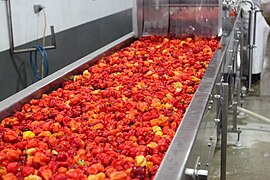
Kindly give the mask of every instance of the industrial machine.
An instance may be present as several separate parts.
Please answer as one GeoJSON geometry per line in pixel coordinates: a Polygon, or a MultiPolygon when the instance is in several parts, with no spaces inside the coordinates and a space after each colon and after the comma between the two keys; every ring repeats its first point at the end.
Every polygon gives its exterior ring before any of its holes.
{"type": "Polygon", "coordinates": [[[148,1],[138,0],[134,1],[133,18],[133,22],[134,32],[129,34],[84,57],[60,70],[1,102],[0,103],[0,119],[7,117],[20,108],[25,103],[34,98],[39,98],[44,93],[48,93],[59,87],[60,83],[68,79],[73,75],[81,72],[96,62],[100,58],[128,45],[139,37],[150,35],[163,35],[172,34],[178,36],[201,36],[214,37],[221,36],[221,41],[222,49],[217,49],[191,102],[154,179],[207,179],[208,173],[211,166],[211,162],[218,139],[221,143],[221,179],[226,179],[226,159],[227,131],[241,134],[237,127],[237,106],[239,105],[241,97],[241,62],[237,56],[241,56],[242,36],[242,24],[241,9],[227,4],[223,5],[221,1],[217,0],[150,0],[148,1]],[[232,129],[228,128],[227,122],[228,108],[232,104],[234,115],[234,121],[232,129]],[[236,16],[230,16],[228,12],[235,9],[236,16]]]}
{"type": "Polygon", "coordinates": [[[222,16],[221,12],[222,6],[222,2],[217,0],[208,0],[204,1],[194,0],[156,0],[142,1],[138,0],[134,5],[134,18],[133,23],[135,32],[137,37],[148,35],[165,35],[170,34],[183,36],[184,35],[188,36],[189,35],[212,37],[216,36],[221,35],[222,25],[222,16]]]}

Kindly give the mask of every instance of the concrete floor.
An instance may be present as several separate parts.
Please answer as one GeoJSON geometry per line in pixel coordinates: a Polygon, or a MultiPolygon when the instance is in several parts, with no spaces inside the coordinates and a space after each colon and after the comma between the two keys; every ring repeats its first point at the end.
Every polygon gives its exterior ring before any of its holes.
{"type": "MultiPolygon", "coordinates": [[[[270,180],[270,124],[247,115],[245,117],[238,120],[239,127],[242,131],[240,138],[241,147],[234,146],[237,139],[237,134],[228,133],[227,160],[227,180],[256,180],[254,179],[270,180]]],[[[243,107],[266,117],[270,119],[270,38],[269,38],[266,52],[266,56],[264,62],[264,67],[263,71],[261,75],[261,81],[253,87],[254,91],[244,98],[243,107]]],[[[209,180],[215,180],[220,179],[220,148],[217,148],[214,157],[210,170],[209,175],[209,180]]],[[[229,115],[229,126],[231,125],[232,115],[229,115]]]]}

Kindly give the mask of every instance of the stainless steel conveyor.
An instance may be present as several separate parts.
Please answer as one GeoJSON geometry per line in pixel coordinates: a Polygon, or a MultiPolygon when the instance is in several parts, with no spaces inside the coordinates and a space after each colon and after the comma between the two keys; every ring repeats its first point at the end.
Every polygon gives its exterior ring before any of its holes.
{"type": "MultiPolygon", "coordinates": [[[[236,42],[240,40],[239,31],[241,28],[241,17],[239,13],[238,17],[233,17],[226,21],[227,33],[221,39],[222,49],[217,49],[214,54],[202,80],[188,108],[182,121],[156,175],[155,179],[161,180],[166,179],[174,180],[179,179],[188,179],[207,178],[212,159],[217,141],[221,133],[223,137],[222,142],[226,144],[226,139],[227,129],[225,129],[227,116],[227,110],[230,97],[228,85],[236,87],[228,81],[228,77],[233,77],[235,64],[235,54],[238,50],[238,46],[236,46],[236,42]],[[223,128],[221,130],[221,123],[223,128]]],[[[60,83],[70,78],[73,75],[80,73],[93,64],[100,58],[109,54],[128,45],[136,39],[136,36],[143,34],[143,30],[142,17],[140,13],[144,10],[137,7],[134,8],[136,13],[134,17],[135,23],[133,32],[80,59],[73,63],[34,84],[1,102],[0,103],[0,120],[12,114],[31,99],[40,97],[44,93],[48,93],[58,88],[60,83]]],[[[222,161],[223,171],[221,173],[224,177],[224,167],[226,169],[226,154],[223,153],[222,161]]],[[[219,33],[219,24],[216,29],[219,33]]],[[[141,0],[136,3],[143,3],[141,0]]]]}

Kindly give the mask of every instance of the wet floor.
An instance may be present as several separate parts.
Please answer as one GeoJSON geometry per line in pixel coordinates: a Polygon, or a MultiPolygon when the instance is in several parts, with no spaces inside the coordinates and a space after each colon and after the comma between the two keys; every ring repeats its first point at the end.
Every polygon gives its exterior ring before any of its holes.
{"type": "MultiPolygon", "coordinates": [[[[240,147],[236,147],[237,134],[228,133],[227,159],[227,180],[253,180],[257,179],[268,180],[270,179],[270,123],[264,122],[246,114],[243,118],[238,118],[239,129],[240,128],[242,132],[240,136],[240,147]]],[[[256,113],[266,117],[270,119],[270,38],[268,38],[268,43],[266,52],[266,56],[264,62],[264,67],[263,71],[261,75],[261,80],[253,87],[254,91],[244,98],[243,107],[256,113]]],[[[220,179],[220,149],[217,147],[214,157],[210,170],[209,175],[209,180],[215,180],[220,179]]],[[[229,125],[232,121],[232,115],[229,115],[229,125]]]]}

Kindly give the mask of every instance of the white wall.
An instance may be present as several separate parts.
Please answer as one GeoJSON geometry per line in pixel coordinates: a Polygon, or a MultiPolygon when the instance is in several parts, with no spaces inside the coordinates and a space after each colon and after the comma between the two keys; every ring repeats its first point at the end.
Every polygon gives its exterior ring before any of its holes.
{"type": "MultiPolygon", "coordinates": [[[[132,7],[132,0],[11,0],[11,10],[12,14],[14,42],[15,46],[18,46],[42,37],[44,24],[43,15],[43,11],[38,15],[34,14],[33,5],[38,4],[44,5],[47,17],[47,22],[46,35],[50,35],[50,30],[49,26],[53,25],[56,33],[106,16],[128,9],[132,7]]],[[[9,49],[8,28],[7,24],[6,5],[6,1],[0,1],[0,52],[9,49]]]]}

